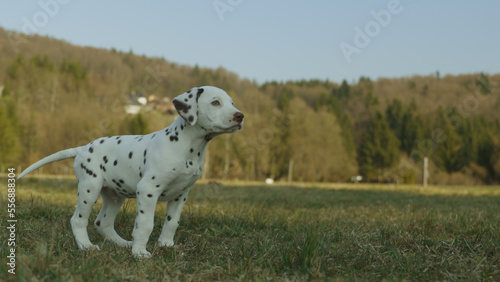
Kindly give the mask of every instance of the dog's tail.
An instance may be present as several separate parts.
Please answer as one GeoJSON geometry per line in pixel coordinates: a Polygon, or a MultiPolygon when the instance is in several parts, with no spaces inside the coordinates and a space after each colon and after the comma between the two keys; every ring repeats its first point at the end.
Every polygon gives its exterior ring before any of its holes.
{"type": "Polygon", "coordinates": [[[33,171],[47,164],[58,161],[70,158],[72,158],[76,157],[78,153],[81,149],[81,147],[76,147],[78,148],[73,148],[60,151],[44,158],[38,161],[30,166],[21,173],[17,178],[18,179],[19,179],[33,171]]]}

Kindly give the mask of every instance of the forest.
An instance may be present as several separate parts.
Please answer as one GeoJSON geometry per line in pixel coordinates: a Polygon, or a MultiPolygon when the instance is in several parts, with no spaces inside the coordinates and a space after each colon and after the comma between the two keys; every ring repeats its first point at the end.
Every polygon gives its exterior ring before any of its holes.
{"type": "MultiPolygon", "coordinates": [[[[334,82],[326,80],[272,81],[259,84],[220,67],[215,69],[178,64],[165,58],[154,58],[136,54],[132,51],[76,46],[66,42],[42,36],[22,34],[0,29],[0,168],[3,173],[10,167],[23,169],[39,159],[63,149],[84,145],[101,136],[148,133],[167,127],[176,117],[176,113],[145,105],[138,114],[127,114],[126,109],[131,94],[138,94],[166,101],[195,86],[212,85],[222,88],[233,98],[236,107],[245,113],[245,126],[241,132],[221,136],[210,142],[203,172],[203,179],[258,180],[269,178],[279,181],[316,182],[349,182],[356,176],[362,176],[362,182],[397,183],[421,183],[423,158],[429,158],[430,184],[499,184],[500,177],[500,74],[475,73],[443,76],[438,71],[424,76],[373,79],[361,76],[357,81],[334,82]]],[[[46,174],[72,174],[72,162],[69,160],[49,165],[35,172],[46,174]]]]}

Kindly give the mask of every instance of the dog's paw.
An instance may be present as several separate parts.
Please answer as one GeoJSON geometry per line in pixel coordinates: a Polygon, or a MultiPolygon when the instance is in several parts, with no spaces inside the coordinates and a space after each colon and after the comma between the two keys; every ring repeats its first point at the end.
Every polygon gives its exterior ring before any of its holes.
{"type": "Polygon", "coordinates": [[[158,246],[161,247],[174,247],[174,243],[173,240],[158,240],[158,246]]]}
{"type": "Polygon", "coordinates": [[[147,251],[145,246],[136,245],[134,246],[133,246],[131,251],[133,255],[136,259],[144,259],[151,258],[151,253],[147,251]]]}
{"type": "Polygon", "coordinates": [[[79,249],[85,251],[100,251],[100,247],[96,245],[91,244],[89,245],[77,244],[79,245],[79,249]]]}
{"type": "Polygon", "coordinates": [[[146,250],[142,250],[144,251],[135,251],[137,252],[132,251],[133,256],[137,259],[148,259],[152,257],[151,253],[146,250]]]}
{"type": "Polygon", "coordinates": [[[127,248],[132,247],[133,243],[134,242],[130,241],[122,240],[124,241],[116,242],[117,247],[118,246],[121,247],[125,247],[127,248]]]}

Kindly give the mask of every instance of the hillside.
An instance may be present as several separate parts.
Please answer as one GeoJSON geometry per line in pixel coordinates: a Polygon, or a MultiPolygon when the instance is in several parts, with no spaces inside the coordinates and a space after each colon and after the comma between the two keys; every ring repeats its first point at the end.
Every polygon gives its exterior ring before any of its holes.
{"type": "MultiPolygon", "coordinates": [[[[372,80],[362,76],[358,81],[337,83],[317,80],[281,82],[270,82],[259,85],[222,68],[210,69],[176,64],[164,58],[151,58],[127,52],[75,46],[63,41],[40,36],[29,36],[0,29],[0,85],[3,89],[0,99],[0,147],[0,169],[14,166],[24,168],[38,159],[62,149],[85,144],[101,136],[120,134],[140,134],[166,127],[176,115],[149,104],[137,115],[126,114],[125,107],[130,103],[129,94],[136,93],[165,102],[195,86],[212,85],[225,89],[233,98],[237,107],[245,113],[245,126],[242,132],[217,138],[210,143],[204,178],[260,180],[270,177],[286,181],[291,163],[294,181],[349,181],[353,175],[362,175],[365,181],[390,182],[419,182],[421,177],[420,163],[425,155],[430,159],[431,183],[477,184],[500,182],[500,74],[471,74],[441,77],[438,73],[430,75],[372,80]]],[[[45,167],[43,173],[71,174],[73,164],[69,161],[45,167]]]]}

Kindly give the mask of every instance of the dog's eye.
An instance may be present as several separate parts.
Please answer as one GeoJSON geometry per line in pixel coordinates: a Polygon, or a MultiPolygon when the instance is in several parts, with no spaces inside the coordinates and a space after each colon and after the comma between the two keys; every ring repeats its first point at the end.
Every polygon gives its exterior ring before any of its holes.
{"type": "Polygon", "coordinates": [[[220,104],[220,102],[216,100],[214,101],[213,102],[212,100],[211,105],[215,106],[219,106],[220,104]]]}

